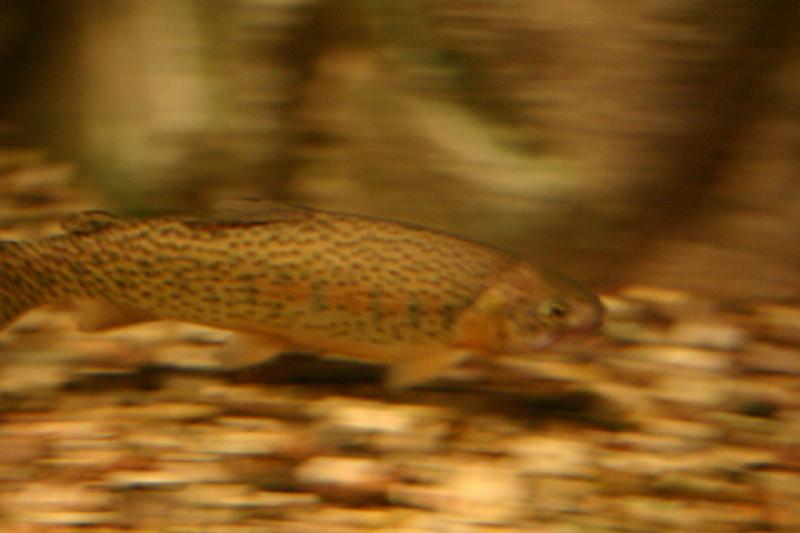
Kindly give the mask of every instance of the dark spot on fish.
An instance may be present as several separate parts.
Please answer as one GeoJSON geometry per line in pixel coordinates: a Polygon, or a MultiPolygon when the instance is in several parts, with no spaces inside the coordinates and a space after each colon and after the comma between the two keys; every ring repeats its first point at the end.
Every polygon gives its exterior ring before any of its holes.
{"type": "Polygon", "coordinates": [[[89,275],[89,270],[85,267],[79,263],[74,262],[69,264],[68,269],[74,274],[79,277],[89,275]]]}
{"type": "Polygon", "coordinates": [[[417,295],[415,293],[411,295],[408,307],[409,322],[412,328],[419,329],[421,323],[422,315],[422,311],[421,304],[417,295]]]}
{"type": "Polygon", "coordinates": [[[280,317],[282,313],[285,306],[284,302],[269,302],[270,309],[271,307],[270,312],[267,316],[268,319],[274,319],[280,317]]]}
{"type": "Polygon", "coordinates": [[[126,281],[121,279],[114,279],[113,282],[116,287],[120,289],[127,289],[131,287],[132,287],[132,285],[126,281]]]}
{"type": "Polygon", "coordinates": [[[35,279],[36,283],[44,286],[48,286],[53,285],[57,277],[52,274],[44,272],[35,272],[32,274],[35,279]]]}
{"type": "Polygon", "coordinates": [[[455,320],[455,307],[449,304],[445,304],[441,308],[442,328],[446,330],[450,329],[452,327],[455,320]]]}
{"type": "Polygon", "coordinates": [[[376,290],[370,292],[370,300],[369,309],[372,315],[372,320],[373,326],[378,330],[381,326],[381,322],[383,318],[383,312],[381,302],[381,296],[380,291],[376,290]]]}
{"type": "Polygon", "coordinates": [[[319,312],[324,311],[327,307],[325,303],[325,294],[324,290],[325,286],[325,283],[321,281],[315,281],[310,284],[310,286],[312,293],[312,308],[315,312],[319,312]]]}

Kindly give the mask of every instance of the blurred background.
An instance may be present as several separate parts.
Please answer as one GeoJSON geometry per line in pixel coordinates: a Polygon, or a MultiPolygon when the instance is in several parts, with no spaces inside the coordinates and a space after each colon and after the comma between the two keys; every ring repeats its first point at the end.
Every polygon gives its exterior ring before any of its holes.
{"type": "Polygon", "coordinates": [[[104,205],[131,215],[207,210],[219,197],[256,196],[330,209],[380,215],[457,232],[551,266],[602,290],[624,283],[652,283],[735,299],[793,299],[798,293],[800,119],[800,4],[792,0],[655,0],[598,2],[589,0],[98,0],[0,2],[0,131],[5,148],[40,149],[25,164],[49,166],[100,196],[104,205]]]}
{"type": "Polygon", "coordinates": [[[609,312],[603,334],[549,350],[460,368],[417,390],[385,392],[379,367],[303,356],[285,357],[233,372],[219,361],[229,332],[164,321],[81,335],[69,306],[39,307],[0,332],[0,529],[14,533],[38,531],[382,532],[696,533],[800,532],[800,186],[800,1],[788,0],[0,0],[0,240],[36,238],[60,231],[58,221],[68,212],[101,207],[134,217],[177,212],[209,213],[217,201],[246,196],[393,218],[456,232],[557,269],[603,293],[609,312]]]}

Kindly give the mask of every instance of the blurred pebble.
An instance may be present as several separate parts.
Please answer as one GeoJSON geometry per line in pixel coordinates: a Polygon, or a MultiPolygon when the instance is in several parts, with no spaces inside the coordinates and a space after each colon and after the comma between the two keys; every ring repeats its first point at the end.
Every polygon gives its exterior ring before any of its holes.
{"type": "Polygon", "coordinates": [[[746,501],[754,496],[752,488],[744,484],[732,482],[721,477],[716,478],[696,473],[677,471],[667,473],[652,481],[651,491],[661,494],[685,498],[698,498],[730,502],[735,501],[746,501]]]}
{"type": "Polygon", "coordinates": [[[609,444],[627,449],[661,453],[680,453],[693,451],[705,445],[705,443],[698,443],[697,441],[687,440],[674,435],[650,435],[641,433],[627,432],[612,435],[608,439],[609,444]]]}
{"type": "Polygon", "coordinates": [[[594,473],[594,464],[591,445],[573,438],[565,438],[541,436],[523,436],[501,444],[500,449],[505,449],[510,456],[516,459],[515,465],[518,472],[537,476],[548,476],[588,477],[594,473]]]}
{"type": "Polygon", "coordinates": [[[352,508],[321,507],[316,509],[312,517],[303,516],[297,513],[298,518],[308,520],[317,527],[325,531],[338,526],[352,528],[359,530],[381,531],[385,528],[395,528],[408,512],[397,512],[386,509],[352,508]]]}
{"type": "Polygon", "coordinates": [[[517,437],[525,433],[524,424],[506,417],[486,414],[478,414],[470,417],[468,421],[464,421],[458,435],[458,439],[449,446],[451,451],[480,454],[489,454],[496,453],[498,444],[517,437]]]}
{"type": "Polygon", "coordinates": [[[763,404],[771,404],[775,406],[786,405],[791,405],[793,401],[797,401],[796,380],[790,379],[784,381],[773,376],[750,376],[749,379],[739,375],[736,379],[731,379],[728,385],[733,394],[732,403],[740,410],[748,404],[758,403],[763,404]]]}
{"type": "Polygon", "coordinates": [[[8,366],[0,370],[0,393],[13,394],[34,394],[52,391],[59,387],[70,379],[69,369],[63,364],[39,364],[24,364],[13,366],[8,366]]]}
{"type": "Polygon", "coordinates": [[[388,468],[378,460],[372,458],[352,457],[316,456],[298,465],[295,471],[296,480],[304,486],[339,500],[358,502],[371,499],[384,494],[392,478],[388,468]]]}
{"type": "Polygon", "coordinates": [[[629,520],[644,526],[649,530],[659,531],[666,527],[677,528],[678,531],[701,531],[706,524],[702,515],[696,512],[696,506],[691,502],[661,498],[641,496],[630,496],[619,499],[618,507],[626,516],[629,520]]]}
{"type": "Polygon", "coordinates": [[[393,484],[390,490],[391,501],[446,513],[451,515],[466,523],[502,525],[511,522],[519,518],[523,510],[523,504],[528,498],[528,489],[523,480],[515,473],[514,466],[502,460],[491,461],[481,460],[468,460],[456,464],[440,485],[428,486],[401,484],[393,484]]]}
{"type": "Polygon", "coordinates": [[[757,342],[751,344],[746,351],[736,356],[738,361],[743,369],[753,372],[763,372],[794,375],[800,375],[800,349],[794,346],[788,347],[765,342],[757,342]]]}
{"type": "Polygon", "coordinates": [[[134,427],[125,432],[120,440],[122,444],[142,450],[148,453],[164,453],[170,450],[182,450],[185,446],[185,440],[179,427],[170,427],[162,425],[156,426],[151,424],[147,426],[134,427]]]}
{"type": "Polygon", "coordinates": [[[125,457],[125,453],[119,449],[92,449],[94,448],[83,449],[79,448],[60,451],[56,455],[39,459],[39,464],[55,469],[62,469],[70,471],[73,473],[82,473],[87,476],[92,472],[103,473],[114,468],[118,464],[122,463],[125,457]]]}
{"type": "Polygon", "coordinates": [[[618,378],[617,382],[606,381],[593,384],[591,390],[608,401],[624,410],[629,418],[634,418],[638,413],[649,417],[655,408],[654,401],[646,387],[623,383],[618,378]]]}
{"type": "Polygon", "coordinates": [[[118,434],[112,423],[88,419],[76,416],[74,420],[64,419],[49,414],[35,415],[28,414],[15,417],[11,416],[7,417],[8,422],[2,425],[2,432],[9,435],[34,436],[45,439],[59,440],[76,439],[101,439],[114,437],[118,434]]]}
{"type": "Polygon", "coordinates": [[[666,341],[671,343],[696,347],[730,351],[740,349],[749,341],[749,336],[745,331],[730,324],[720,322],[680,321],[673,324],[665,334],[666,341]]]}
{"type": "Polygon", "coordinates": [[[722,445],[708,451],[702,459],[702,465],[710,471],[739,471],[759,469],[780,464],[778,452],[771,450],[745,447],[727,446],[722,445]]]}
{"type": "Polygon", "coordinates": [[[531,478],[532,495],[525,504],[525,512],[544,519],[557,515],[579,515],[596,513],[598,510],[595,498],[600,492],[600,483],[595,480],[573,478],[551,477],[531,478]]]}
{"type": "Polygon", "coordinates": [[[755,316],[751,318],[748,317],[748,322],[757,328],[759,334],[763,336],[767,336],[780,341],[796,344],[800,341],[800,307],[774,304],[763,304],[754,306],[755,316]]]}
{"type": "Polygon", "coordinates": [[[9,497],[12,504],[17,508],[28,507],[52,510],[87,510],[100,509],[108,506],[111,502],[111,496],[108,492],[91,489],[78,484],[71,485],[42,482],[38,483],[30,483],[9,497]]]}
{"type": "Polygon", "coordinates": [[[318,503],[319,499],[316,495],[305,493],[280,493],[257,491],[253,490],[249,485],[230,483],[195,483],[182,489],[177,495],[178,499],[190,506],[247,508],[254,507],[285,507],[308,506],[318,503]]]}
{"type": "Polygon", "coordinates": [[[25,464],[45,454],[47,450],[47,444],[39,437],[35,435],[15,435],[13,431],[8,431],[0,425],[0,464],[25,464]]]}
{"type": "Polygon", "coordinates": [[[704,444],[722,437],[722,429],[708,422],[703,422],[668,418],[663,417],[649,417],[638,422],[638,427],[642,433],[679,438],[686,441],[698,441],[704,444]]]}
{"type": "Polygon", "coordinates": [[[755,310],[758,316],[764,321],[777,326],[782,326],[800,329],[800,307],[796,306],[773,304],[755,305],[755,310]]]}
{"type": "Polygon", "coordinates": [[[691,463],[686,456],[675,455],[669,456],[654,452],[642,452],[623,450],[606,450],[598,454],[597,462],[599,467],[608,472],[616,472],[634,476],[654,476],[684,468],[691,468],[691,463]]]}
{"type": "Polygon", "coordinates": [[[633,285],[622,288],[618,292],[619,296],[632,300],[653,304],[676,304],[685,302],[691,300],[691,295],[684,291],[651,286],[637,285],[633,285]]]}
{"type": "Polygon", "coordinates": [[[107,524],[114,524],[120,521],[119,513],[113,512],[51,511],[31,511],[17,515],[16,521],[25,522],[47,526],[93,526],[107,524]]]}
{"type": "Polygon", "coordinates": [[[232,475],[230,471],[213,456],[189,456],[185,454],[181,456],[165,456],[158,464],[158,470],[168,476],[172,476],[183,483],[222,483],[232,481],[232,475]]]}
{"type": "Polygon", "coordinates": [[[625,349],[623,353],[634,360],[661,366],[671,366],[701,372],[708,372],[717,375],[730,371],[732,364],[731,356],[723,352],[678,346],[664,345],[662,346],[636,346],[625,349]]]}
{"type": "Polygon", "coordinates": [[[168,381],[167,394],[176,394],[183,398],[212,403],[234,411],[257,414],[261,416],[277,416],[292,419],[303,419],[307,418],[306,412],[309,406],[308,399],[301,395],[292,394],[292,389],[275,387],[269,388],[253,385],[233,385],[215,380],[177,378],[168,381]]]}
{"type": "Polygon", "coordinates": [[[663,375],[655,379],[651,384],[650,394],[652,398],[664,402],[673,402],[679,404],[685,404],[700,408],[710,408],[722,406],[732,396],[727,380],[720,377],[700,377],[696,375],[679,375],[672,373],[663,375]]]}
{"type": "Polygon", "coordinates": [[[800,474],[795,468],[784,470],[762,470],[753,474],[757,481],[757,486],[766,493],[767,510],[771,520],[775,525],[778,531],[800,531],[800,488],[800,474]]]}
{"type": "Polygon", "coordinates": [[[318,420],[317,431],[323,440],[333,439],[341,445],[348,444],[367,445],[382,450],[398,450],[424,452],[436,449],[448,432],[447,414],[443,410],[432,407],[415,405],[387,404],[375,401],[360,400],[337,397],[332,397],[313,403],[308,412],[318,420]]]}
{"type": "Polygon", "coordinates": [[[151,404],[126,408],[122,411],[126,417],[137,419],[142,419],[160,421],[184,421],[199,420],[211,418],[220,412],[220,407],[206,404],[174,402],[159,402],[151,404]]]}
{"type": "Polygon", "coordinates": [[[184,473],[180,472],[157,470],[116,470],[106,475],[104,480],[104,484],[116,488],[145,487],[154,487],[174,485],[182,485],[193,480],[187,479],[184,473]]]}
{"type": "Polygon", "coordinates": [[[232,428],[226,429],[216,425],[198,425],[185,435],[191,440],[183,446],[187,449],[196,452],[225,455],[292,455],[308,448],[308,441],[303,434],[292,430],[287,426],[267,427],[249,430],[232,428]]]}
{"type": "Polygon", "coordinates": [[[69,485],[54,483],[28,483],[17,491],[2,498],[2,505],[9,514],[13,522],[27,522],[37,524],[66,525],[86,525],[114,523],[117,519],[117,513],[110,511],[112,503],[112,495],[104,491],[87,488],[78,484],[69,485]]]}

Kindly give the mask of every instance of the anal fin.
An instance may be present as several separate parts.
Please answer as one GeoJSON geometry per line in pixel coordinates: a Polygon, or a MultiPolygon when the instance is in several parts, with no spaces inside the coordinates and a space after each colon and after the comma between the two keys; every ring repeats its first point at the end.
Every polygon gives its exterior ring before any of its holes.
{"type": "Polygon", "coordinates": [[[81,331],[102,331],[148,321],[156,320],[159,318],[145,312],[119,306],[106,300],[81,300],[76,303],[78,310],[78,326],[81,331]]]}
{"type": "Polygon", "coordinates": [[[291,344],[279,338],[268,335],[244,332],[235,332],[226,344],[217,351],[217,358],[225,369],[234,370],[260,364],[292,350],[291,344]]]}

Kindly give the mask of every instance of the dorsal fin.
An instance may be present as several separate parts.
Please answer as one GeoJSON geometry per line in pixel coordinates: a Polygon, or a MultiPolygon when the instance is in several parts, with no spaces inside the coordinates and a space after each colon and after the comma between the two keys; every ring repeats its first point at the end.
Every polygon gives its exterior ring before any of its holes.
{"type": "Polygon", "coordinates": [[[69,233],[82,234],[88,234],[98,232],[123,222],[121,219],[107,212],[99,210],[90,210],[68,216],[61,223],[61,228],[69,233]]]}
{"type": "Polygon", "coordinates": [[[211,216],[206,219],[189,218],[182,221],[192,229],[207,229],[211,230],[220,228],[249,226],[274,222],[296,222],[306,220],[315,212],[310,209],[266,200],[252,199],[223,200],[213,206],[211,216]]]}
{"type": "Polygon", "coordinates": [[[265,199],[246,198],[220,200],[212,206],[212,218],[222,221],[258,221],[267,222],[279,220],[296,220],[307,217],[314,211],[310,208],[298,206],[265,199]]]}

